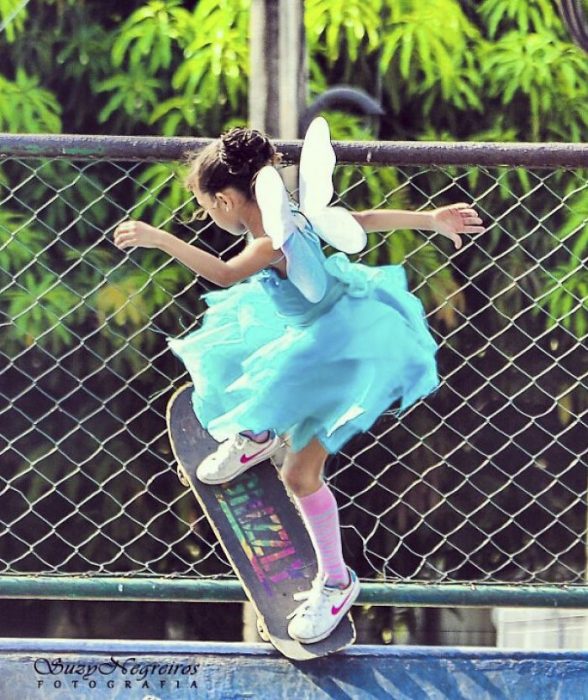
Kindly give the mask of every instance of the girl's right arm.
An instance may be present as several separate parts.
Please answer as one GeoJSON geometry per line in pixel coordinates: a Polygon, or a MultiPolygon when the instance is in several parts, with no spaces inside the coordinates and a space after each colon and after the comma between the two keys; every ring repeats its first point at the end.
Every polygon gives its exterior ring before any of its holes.
{"type": "Polygon", "coordinates": [[[182,240],[171,234],[140,221],[125,221],[117,227],[114,233],[114,244],[121,249],[133,247],[157,248],[167,253],[201,276],[221,287],[228,287],[268,266],[274,259],[278,251],[273,249],[271,240],[267,238],[257,239],[247,246],[245,250],[227,262],[182,240]]]}
{"type": "Polygon", "coordinates": [[[366,232],[381,231],[396,229],[415,229],[435,231],[452,240],[457,250],[461,247],[462,242],[459,234],[467,233],[472,234],[484,232],[483,223],[476,210],[470,205],[462,202],[430,210],[417,212],[402,210],[371,210],[359,212],[352,212],[352,216],[360,223],[366,232]]]}

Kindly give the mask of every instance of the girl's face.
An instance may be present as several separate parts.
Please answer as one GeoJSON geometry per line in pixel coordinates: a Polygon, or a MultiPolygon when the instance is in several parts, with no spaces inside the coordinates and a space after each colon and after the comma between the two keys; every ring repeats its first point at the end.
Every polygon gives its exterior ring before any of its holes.
{"type": "Polygon", "coordinates": [[[204,216],[209,215],[215,224],[232,235],[239,236],[246,232],[246,227],[243,223],[241,213],[245,198],[239,191],[233,188],[227,188],[221,192],[217,192],[214,196],[207,193],[201,192],[195,187],[194,194],[204,216]]]}

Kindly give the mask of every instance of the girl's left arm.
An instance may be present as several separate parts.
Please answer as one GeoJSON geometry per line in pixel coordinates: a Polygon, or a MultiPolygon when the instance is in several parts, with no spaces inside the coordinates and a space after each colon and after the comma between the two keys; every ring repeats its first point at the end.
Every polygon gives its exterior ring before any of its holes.
{"type": "Polygon", "coordinates": [[[370,210],[352,213],[354,217],[366,232],[385,231],[396,229],[414,229],[435,231],[452,240],[457,250],[461,247],[462,243],[459,233],[481,233],[485,230],[482,225],[482,221],[475,209],[465,203],[457,203],[427,211],[415,212],[400,210],[370,210]]]}

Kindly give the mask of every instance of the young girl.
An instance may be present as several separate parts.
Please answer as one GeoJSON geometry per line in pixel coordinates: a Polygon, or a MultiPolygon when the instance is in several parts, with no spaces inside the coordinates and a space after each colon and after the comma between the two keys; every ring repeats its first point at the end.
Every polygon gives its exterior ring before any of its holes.
{"type": "MultiPolygon", "coordinates": [[[[402,411],[439,386],[435,360],[436,344],[429,332],[420,301],[407,290],[404,269],[396,265],[373,267],[351,262],[343,252],[325,258],[319,240],[308,219],[296,211],[297,235],[304,239],[326,273],[326,290],[319,300],[310,301],[289,278],[289,262],[264,229],[262,213],[254,192],[256,177],[264,166],[275,164],[280,158],[267,137],[254,130],[236,127],[208,146],[192,161],[186,183],[202,209],[220,227],[237,237],[249,232],[251,240],[244,251],[226,262],[161,230],[139,221],[127,221],[118,226],[113,239],[121,250],[133,246],[160,248],[223,289],[204,295],[209,306],[200,329],[169,344],[184,362],[194,381],[193,407],[203,426],[222,444],[197,470],[197,477],[208,483],[224,483],[287,445],[281,478],[295,498],[316,550],[320,573],[304,601],[291,616],[288,633],[303,644],[325,639],[348,611],[359,593],[358,576],[343,561],[337,506],[333,493],[323,479],[323,468],[328,454],[334,454],[355,434],[368,430],[382,412],[398,401],[402,411]]],[[[411,228],[439,232],[461,248],[460,233],[481,233],[483,223],[471,206],[461,203],[424,212],[364,211],[351,214],[365,232],[411,228]]]]}

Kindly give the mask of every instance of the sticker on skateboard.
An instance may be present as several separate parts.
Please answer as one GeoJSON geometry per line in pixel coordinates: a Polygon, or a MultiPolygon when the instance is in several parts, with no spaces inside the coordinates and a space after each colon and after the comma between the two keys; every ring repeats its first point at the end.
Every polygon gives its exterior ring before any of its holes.
{"type": "Polygon", "coordinates": [[[304,645],[288,636],[288,615],[300,605],[292,596],[297,593],[309,590],[317,574],[317,560],[311,540],[298,510],[288,494],[275,466],[268,460],[256,465],[229,482],[218,485],[207,485],[197,479],[194,472],[202,460],[217,449],[218,444],[200,424],[193,411],[191,399],[193,386],[188,384],[176,392],[169,401],[167,415],[169,437],[183,483],[189,486],[200,504],[257,614],[259,634],[287,657],[300,660],[324,656],[343,649],[355,641],[355,631],[351,616],[347,615],[325,640],[304,645]]]}

